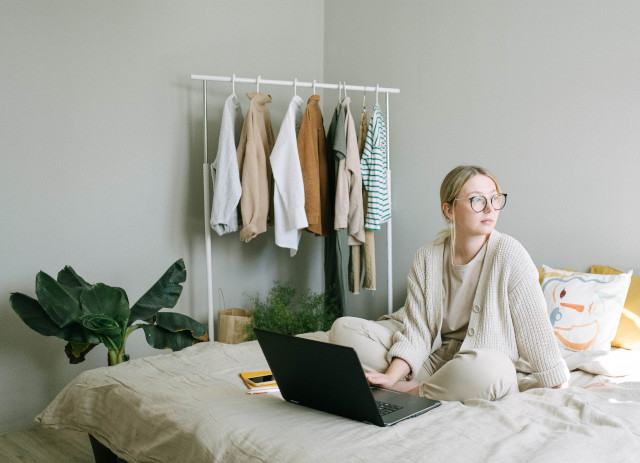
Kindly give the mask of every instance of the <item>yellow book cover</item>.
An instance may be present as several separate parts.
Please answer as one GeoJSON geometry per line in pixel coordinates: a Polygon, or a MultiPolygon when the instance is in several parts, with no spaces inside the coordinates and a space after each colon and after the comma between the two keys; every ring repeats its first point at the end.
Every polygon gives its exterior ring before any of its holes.
{"type": "Polygon", "coordinates": [[[254,393],[278,391],[277,383],[276,383],[270,370],[265,370],[261,371],[257,371],[241,372],[240,375],[245,384],[249,389],[248,393],[254,393]]]}

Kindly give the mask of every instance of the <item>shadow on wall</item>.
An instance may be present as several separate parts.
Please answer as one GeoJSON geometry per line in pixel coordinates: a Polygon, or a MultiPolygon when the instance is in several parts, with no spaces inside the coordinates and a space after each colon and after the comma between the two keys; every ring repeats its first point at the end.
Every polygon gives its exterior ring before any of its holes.
{"type": "Polygon", "coordinates": [[[0,324],[2,331],[0,338],[0,363],[5,371],[10,369],[13,373],[9,375],[3,372],[0,384],[0,406],[6,423],[11,423],[10,428],[0,429],[0,433],[34,426],[33,420],[68,382],[83,371],[105,365],[107,361],[106,349],[98,345],[82,365],[70,365],[64,351],[66,341],[53,337],[42,336],[26,326],[9,305],[9,293],[3,293],[1,297],[0,324]],[[23,398],[23,391],[26,384],[35,385],[39,389],[38,400],[34,402],[33,397],[23,398]]]}

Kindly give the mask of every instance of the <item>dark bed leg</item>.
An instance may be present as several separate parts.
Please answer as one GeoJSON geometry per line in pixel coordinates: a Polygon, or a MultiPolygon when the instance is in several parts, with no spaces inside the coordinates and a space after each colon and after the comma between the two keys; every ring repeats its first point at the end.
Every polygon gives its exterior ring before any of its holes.
{"type": "Polygon", "coordinates": [[[102,444],[96,439],[91,435],[89,433],[89,437],[91,444],[95,461],[97,463],[126,463],[126,461],[118,457],[108,448],[102,444]]]}

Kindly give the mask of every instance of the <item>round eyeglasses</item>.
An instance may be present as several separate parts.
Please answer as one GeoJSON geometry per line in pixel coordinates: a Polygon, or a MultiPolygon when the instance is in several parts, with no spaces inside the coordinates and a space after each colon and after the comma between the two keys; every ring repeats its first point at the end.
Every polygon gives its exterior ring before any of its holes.
{"type": "MultiPolygon", "coordinates": [[[[472,196],[474,197],[467,198],[471,205],[472,210],[479,213],[485,210],[487,205],[487,198],[483,196],[472,196]]],[[[496,210],[501,210],[506,204],[507,198],[507,194],[500,193],[495,195],[491,199],[491,203],[492,207],[496,210]]],[[[462,198],[455,198],[458,199],[464,199],[462,198]]]]}

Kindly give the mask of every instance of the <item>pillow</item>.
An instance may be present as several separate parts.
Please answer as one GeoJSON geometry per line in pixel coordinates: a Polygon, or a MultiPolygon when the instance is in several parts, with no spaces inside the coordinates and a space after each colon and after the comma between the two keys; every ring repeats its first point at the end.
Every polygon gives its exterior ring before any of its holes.
{"type": "MultiPolygon", "coordinates": [[[[542,267],[537,267],[539,278],[539,282],[542,286],[543,280],[544,272],[542,267]]],[[[564,268],[560,268],[560,270],[566,270],[564,271],[574,272],[572,269],[564,268]]],[[[595,272],[590,272],[593,273],[597,273],[595,272]]],[[[619,272],[617,273],[621,273],[623,272],[619,272]]]]}
{"type": "MultiPolygon", "coordinates": [[[[640,350],[640,276],[632,276],[629,288],[616,335],[611,346],[618,347],[627,349],[640,350]]],[[[591,273],[606,274],[618,274],[622,272],[614,268],[603,266],[595,265],[591,267],[591,273]]]]}
{"type": "Polygon", "coordinates": [[[554,333],[561,347],[572,351],[587,350],[597,350],[608,351],[615,336],[620,319],[624,301],[628,292],[632,271],[615,275],[600,275],[556,269],[543,265],[543,278],[542,289],[547,303],[547,307],[554,333]]]}

